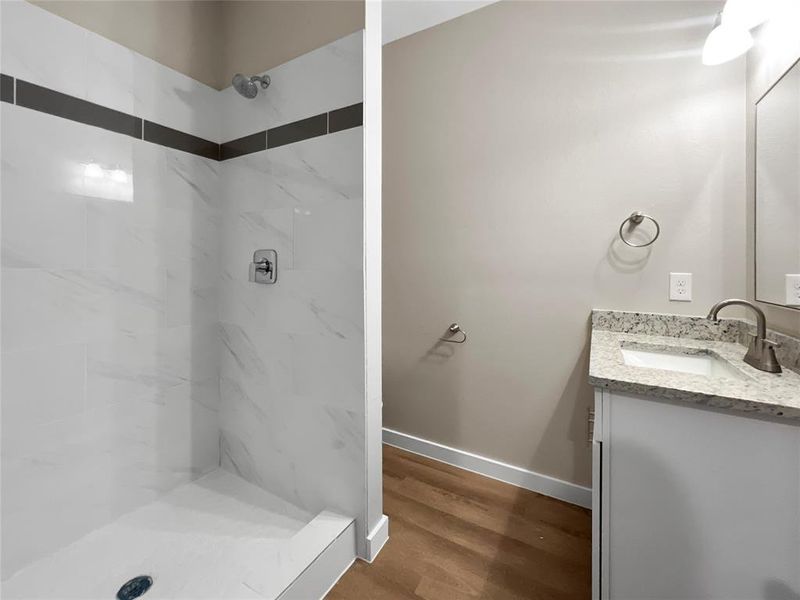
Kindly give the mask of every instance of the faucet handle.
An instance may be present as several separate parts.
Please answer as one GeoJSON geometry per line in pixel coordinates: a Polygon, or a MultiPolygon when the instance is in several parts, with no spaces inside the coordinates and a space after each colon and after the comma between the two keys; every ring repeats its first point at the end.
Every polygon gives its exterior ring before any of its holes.
{"type": "Polygon", "coordinates": [[[772,340],[766,339],[764,341],[765,344],[771,346],[769,347],[775,348],[780,347],[780,343],[777,342],[772,340]]]}

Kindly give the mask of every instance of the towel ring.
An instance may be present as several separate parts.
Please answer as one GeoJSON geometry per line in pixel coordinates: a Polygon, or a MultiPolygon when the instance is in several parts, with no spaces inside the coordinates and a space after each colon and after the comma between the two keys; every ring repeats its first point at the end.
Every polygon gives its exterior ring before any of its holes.
{"type": "Polygon", "coordinates": [[[452,323],[448,328],[449,335],[454,335],[457,333],[462,333],[463,338],[459,340],[456,340],[448,338],[440,338],[439,337],[440,341],[451,343],[463,344],[467,339],[467,335],[465,331],[456,323],[452,323]]]}
{"type": "Polygon", "coordinates": [[[622,222],[619,228],[619,235],[624,243],[631,247],[640,248],[649,246],[657,240],[660,234],[660,227],[658,222],[654,218],[639,211],[634,212],[622,222]],[[654,223],[656,230],[654,237],[649,242],[642,244],[636,244],[625,238],[623,231],[626,223],[629,221],[635,226],[641,224],[645,219],[648,219],[654,223]]]}

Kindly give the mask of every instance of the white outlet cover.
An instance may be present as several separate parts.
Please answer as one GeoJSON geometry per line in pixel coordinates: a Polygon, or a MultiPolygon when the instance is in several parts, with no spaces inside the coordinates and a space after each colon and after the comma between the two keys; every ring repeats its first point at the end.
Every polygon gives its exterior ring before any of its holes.
{"type": "Polygon", "coordinates": [[[692,300],[692,273],[670,273],[670,280],[669,297],[671,301],[679,301],[688,302],[692,300]]]}
{"type": "Polygon", "coordinates": [[[786,304],[790,306],[800,306],[800,274],[785,274],[785,282],[786,304]]]}

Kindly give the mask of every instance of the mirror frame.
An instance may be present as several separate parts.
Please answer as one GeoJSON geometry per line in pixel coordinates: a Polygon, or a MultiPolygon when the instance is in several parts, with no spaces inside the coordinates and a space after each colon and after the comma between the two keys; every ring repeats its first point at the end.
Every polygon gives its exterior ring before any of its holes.
{"type": "Polygon", "coordinates": [[[790,310],[800,311],[800,306],[792,306],[759,299],[758,288],[758,167],[758,104],[796,67],[800,67],[800,58],[798,58],[783,72],[755,102],[754,106],[753,167],[753,296],[755,301],[760,303],[778,307],[790,310]]]}

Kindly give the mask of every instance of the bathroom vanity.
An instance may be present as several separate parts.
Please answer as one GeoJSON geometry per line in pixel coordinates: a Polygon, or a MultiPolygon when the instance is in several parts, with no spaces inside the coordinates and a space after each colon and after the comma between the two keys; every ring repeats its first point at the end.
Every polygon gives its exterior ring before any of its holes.
{"type": "Polygon", "coordinates": [[[607,311],[593,311],[589,381],[596,388],[593,440],[593,599],[670,598],[800,598],[800,348],[800,341],[769,331],[779,344],[778,357],[784,368],[781,374],[764,373],[742,362],[752,325],[742,320],[711,321],[704,318],[607,311]]]}

